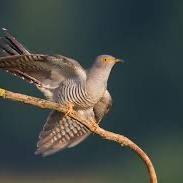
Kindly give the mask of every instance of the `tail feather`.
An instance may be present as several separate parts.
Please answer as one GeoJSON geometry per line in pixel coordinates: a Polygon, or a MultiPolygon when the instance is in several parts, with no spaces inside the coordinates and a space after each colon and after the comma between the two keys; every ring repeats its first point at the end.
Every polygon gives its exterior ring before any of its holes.
{"type": "Polygon", "coordinates": [[[16,49],[12,47],[13,46],[9,44],[6,40],[7,39],[1,38],[0,39],[0,47],[4,52],[5,54],[6,52],[6,56],[12,55],[16,55],[19,54],[16,49]]]}
{"type": "Polygon", "coordinates": [[[77,121],[56,111],[52,111],[49,116],[47,121],[44,127],[42,132],[40,133],[39,140],[37,144],[37,149],[35,153],[36,154],[40,154],[44,156],[47,156],[69,147],[69,148],[74,146],[78,144],[86,138],[91,132],[83,125],[77,121]]]}
{"type": "Polygon", "coordinates": [[[18,55],[25,54],[30,54],[30,52],[19,42],[9,33],[7,29],[3,28],[4,37],[1,37],[0,40],[0,56],[18,55]]]}

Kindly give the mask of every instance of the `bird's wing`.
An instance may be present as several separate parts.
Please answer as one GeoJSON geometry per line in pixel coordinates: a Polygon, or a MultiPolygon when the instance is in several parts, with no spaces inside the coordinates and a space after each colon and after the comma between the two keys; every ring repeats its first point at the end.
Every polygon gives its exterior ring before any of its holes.
{"type": "MultiPolygon", "coordinates": [[[[42,131],[41,131],[39,136],[39,140],[37,144],[37,149],[36,154],[42,154],[43,156],[47,156],[57,152],[66,148],[70,148],[75,146],[77,145],[87,138],[91,133],[84,125],[73,119],[68,116],[66,116],[63,114],[56,111],[51,111],[46,123],[45,124],[42,131]]],[[[107,89],[104,95],[101,99],[95,106],[93,110],[84,111],[80,114],[86,117],[91,116],[89,117],[94,116],[98,124],[108,112],[112,104],[112,100],[110,95],[107,89]]]]}
{"type": "Polygon", "coordinates": [[[96,103],[93,109],[96,121],[98,122],[96,123],[100,123],[103,118],[109,111],[112,105],[112,98],[108,90],[106,90],[103,97],[100,100],[97,104],[96,103]]]}
{"type": "Polygon", "coordinates": [[[76,60],[60,55],[52,56],[37,54],[30,54],[28,50],[11,35],[5,29],[5,36],[2,38],[0,38],[0,68],[5,70],[13,74],[22,78],[31,83],[33,83],[41,89],[41,91],[54,89],[57,88],[62,81],[71,77],[78,77],[84,79],[86,78],[86,72],[82,67],[76,60]]]}
{"type": "Polygon", "coordinates": [[[51,89],[57,88],[62,81],[69,78],[74,77],[86,78],[86,75],[84,70],[80,65],[79,63],[69,58],[60,55],[56,56],[52,56],[37,54],[30,54],[28,55],[17,55],[2,57],[0,59],[0,68],[8,71],[18,75],[19,76],[24,77],[37,85],[39,85],[46,88],[51,89]]]}
{"type": "Polygon", "coordinates": [[[62,150],[68,147],[70,147],[71,143],[76,145],[84,139],[90,134],[90,131],[83,125],[76,120],[59,112],[55,111],[51,111],[46,123],[45,124],[39,136],[39,140],[37,144],[37,149],[35,153],[38,154],[42,154],[43,156],[47,156],[62,150]]]}

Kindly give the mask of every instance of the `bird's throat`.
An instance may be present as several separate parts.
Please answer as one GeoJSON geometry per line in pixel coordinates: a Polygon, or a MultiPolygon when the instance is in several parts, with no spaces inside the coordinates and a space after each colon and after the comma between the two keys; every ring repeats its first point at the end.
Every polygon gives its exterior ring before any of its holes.
{"type": "Polygon", "coordinates": [[[101,68],[93,68],[88,72],[86,86],[87,92],[94,100],[99,101],[101,97],[102,97],[104,93],[107,88],[107,83],[110,72],[110,70],[105,71],[101,68]]]}

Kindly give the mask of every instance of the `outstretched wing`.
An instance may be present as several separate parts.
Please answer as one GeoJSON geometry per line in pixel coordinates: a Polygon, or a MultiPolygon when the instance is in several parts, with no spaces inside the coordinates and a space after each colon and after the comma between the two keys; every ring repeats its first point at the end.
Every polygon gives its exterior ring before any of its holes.
{"type": "Polygon", "coordinates": [[[51,111],[46,123],[43,128],[39,136],[39,140],[37,144],[37,149],[35,153],[38,154],[42,154],[43,156],[47,156],[62,150],[70,146],[70,144],[73,144],[78,143],[77,144],[83,140],[80,139],[86,138],[90,133],[90,131],[83,125],[76,120],[70,117],[56,111],[51,111]]]}
{"type": "Polygon", "coordinates": [[[34,83],[43,87],[50,89],[57,88],[62,81],[71,77],[77,77],[86,78],[85,72],[83,68],[81,67],[79,63],[70,59],[60,55],[58,56],[52,56],[37,54],[31,54],[27,55],[18,55],[2,57],[0,59],[0,68],[6,70],[10,72],[15,73],[28,79],[34,83]]]}
{"type": "Polygon", "coordinates": [[[87,77],[85,71],[80,64],[76,61],[70,58],[60,55],[52,56],[37,54],[31,54],[12,36],[6,31],[5,37],[0,39],[0,53],[2,57],[0,57],[0,68],[5,70],[18,76],[25,80],[35,84],[37,86],[43,91],[46,90],[51,90],[57,88],[62,81],[69,78],[74,77],[78,77],[84,79],[87,77]]]}
{"type": "MultiPolygon", "coordinates": [[[[86,127],[77,121],[56,111],[52,111],[49,116],[39,136],[39,140],[37,144],[37,149],[36,154],[41,154],[44,156],[50,155],[66,148],[71,148],[77,145],[86,139],[91,133],[86,127]]],[[[94,112],[95,120],[96,120],[98,124],[108,112],[112,104],[112,99],[107,89],[104,95],[98,103],[96,104],[92,113],[94,112]]],[[[87,116],[87,113],[83,114],[87,116]]]]}

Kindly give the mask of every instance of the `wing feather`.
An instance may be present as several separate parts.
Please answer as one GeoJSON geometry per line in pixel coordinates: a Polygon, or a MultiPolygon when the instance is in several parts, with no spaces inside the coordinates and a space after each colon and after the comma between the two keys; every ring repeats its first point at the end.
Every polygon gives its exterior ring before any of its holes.
{"type": "Polygon", "coordinates": [[[82,67],[76,60],[60,55],[51,56],[47,55],[39,54],[30,54],[28,50],[20,43],[6,30],[4,30],[5,36],[0,38],[0,68],[9,72],[31,83],[34,83],[41,91],[46,90],[51,90],[57,88],[62,81],[71,77],[77,77],[82,79],[86,79],[86,72],[82,67]]]}
{"type": "Polygon", "coordinates": [[[107,89],[104,95],[97,104],[96,103],[93,109],[96,121],[99,123],[100,123],[104,116],[108,113],[112,106],[112,98],[108,90],[107,89]]]}
{"type": "Polygon", "coordinates": [[[29,79],[33,78],[39,82],[42,87],[51,88],[49,89],[56,88],[57,88],[62,81],[71,77],[78,77],[83,79],[87,78],[84,70],[79,64],[79,63],[75,64],[75,62],[68,60],[70,59],[65,57],[59,56],[52,56],[37,54],[31,54],[29,55],[17,55],[2,57],[0,59],[0,69],[9,70],[7,71],[16,73],[19,75],[24,76],[29,79]]]}

